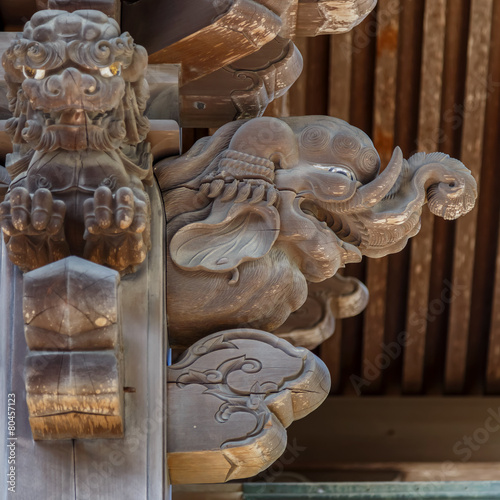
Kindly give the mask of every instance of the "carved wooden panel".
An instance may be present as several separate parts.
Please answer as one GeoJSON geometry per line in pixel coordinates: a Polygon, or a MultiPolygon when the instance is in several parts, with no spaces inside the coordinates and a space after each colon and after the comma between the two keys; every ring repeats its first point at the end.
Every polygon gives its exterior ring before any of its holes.
{"type": "Polygon", "coordinates": [[[123,385],[120,365],[122,349],[118,290],[119,280],[118,272],[76,257],[69,257],[25,274],[23,306],[26,342],[31,352],[26,361],[26,391],[31,427],[34,439],[52,439],[118,437],[123,436],[123,385]]]}
{"type": "Polygon", "coordinates": [[[172,483],[213,483],[253,476],[273,463],[286,448],[286,428],[295,420],[302,418],[319,406],[329,392],[329,375],[323,363],[306,349],[298,349],[268,333],[249,329],[239,329],[214,334],[199,341],[186,351],[176,364],[168,368],[168,464],[172,483]]]}
{"type": "Polygon", "coordinates": [[[284,94],[299,76],[302,70],[302,58],[296,46],[289,40],[277,37],[259,50],[198,80],[183,85],[180,90],[181,110],[181,125],[185,127],[217,127],[236,119],[249,118],[261,116],[270,102],[284,94]]]}

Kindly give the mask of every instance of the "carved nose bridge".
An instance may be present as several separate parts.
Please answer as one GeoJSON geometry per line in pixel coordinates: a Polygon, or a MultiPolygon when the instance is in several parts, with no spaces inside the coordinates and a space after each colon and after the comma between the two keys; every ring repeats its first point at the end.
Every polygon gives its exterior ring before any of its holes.
{"type": "Polygon", "coordinates": [[[50,94],[64,99],[69,103],[82,99],[83,94],[87,95],[92,94],[96,91],[97,83],[95,79],[91,75],[83,74],[76,68],[66,68],[61,74],[50,77],[47,88],[50,94]]]}

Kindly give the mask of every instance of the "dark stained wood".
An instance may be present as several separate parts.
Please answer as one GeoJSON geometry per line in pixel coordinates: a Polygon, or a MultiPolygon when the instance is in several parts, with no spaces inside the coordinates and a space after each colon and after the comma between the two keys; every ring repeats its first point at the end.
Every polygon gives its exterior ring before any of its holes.
{"type": "Polygon", "coordinates": [[[500,249],[500,230],[499,232],[499,240],[497,244],[497,256],[495,268],[495,285],[491,311],[491,321],[488,351],[488,357],[486,373],[486,393],[496,394],[500,393],[500,305],[500,253],[498,249],[500,249]]]}
{"type": "Polygon", "coordinates": [[[349,122],[350,100],[351,96],[350,92],[352,72],[352,51],[353,35],[351,30],[348,33],[336,35],[330,37],[329,84],[329,93],[328,114],[349,122]]]}
{"type": "MultiPolygon", "coordinates": [[[[485,115],[488,93],[490,39],[491,37],[493,0],[475,0],[471,5],[469,38],[465,97],[462,116],[463,124],[462,147],[462,158],[476,179],[480,188],[480,183],[483,152],[483,139],[485,123],[485,115]]],[[[458,391],[465,385],[467,352],[478,333],[472,331],[472,336],[469,340],[470,320],[474,273],[474,260],[478,214],[478,209],[456,223],[452,282],[457,291],[450,305],[449,331],[454,340],[448,345],[447,364],[447,384],[453,390],[458,391]]]]}
{"type": "MultiPolygon", "coordinates": [[[[465,359],[453,359],[453,347],[458,340],[455,332],[448,330],[448,319],[449,305],[443,301],[442,296],[449,288],[452,277],[454,224],[450,222],[436,219],[434,227],[433,252],[429,298],[430,304],[437,304],[432,319],[428,324],[426,374],[426,378],[429,383],[426,390],[434,392],[460,393],[463,387],[459,374],[463,372],[465,359]],[[446,337],[442,332],[448,332],[446,337]],[[445,355],[446,361],[442,363],[445,355]]],[[[441,106],[441,116],[439,150],[458,158],[462,150],[462,125],[461,110],[464,103],[470,4],[468,0],[448,0],[446,13],[447,19],[446,28],[443,79],[443,92],[441,106]]]]}
{"type": "MultiPolygon", "coordinates": [[[[399,28],[399,3],[388,0],[383,0],[378,3],[377,14],[378,31],[377,36],[377,64],[375,72],[374,123],[373,140],[381,158],[382,169],[388,164],[393,152],[395,128],[395,113],[397,74],[397,44],[399,28]]],[[[388,367],[385,363],[381,366],[380,360],[383,355],[383,348],[385,340],[386,299],[387,295],[389,257],[378,260],[368,260],[366,284],[370,292],[370,300],[364,313],[365,317],[363,335],[362,378],[367,382],[362,392],[371,393],[381,392],[382,387],[383,373],[388,367]]]]}
{"type": "MultiPolygon", "coordinates": [[[[408,339],[405,347],[402,380],[402,392],[407,393],[419,393],[423,390],[427,325],[427,318],[432,252],[434,217],[426,207],[422,215],[422,226],[420,232],[411,242],[411,249],[406,324],[408,339]]],[[[440,121],[443,64],[444,60],[444,30],[446,23],[446,0],[428,0],[425,4],[425,13],[420,98],[418,149],[429,152],[438,150],[438,133],[440,121]]]]}
{"type": "Polygon", "coordinates": [[[292,41],[277,37],[259,50],[202,78],[189,82],[180,88],[180,122],[182,127],[219,127],[232,120],[257,117],[262,115],[268,104],[285,93],[296,80],[302,71],[302,57],[292,41]]]}
{"type": "Polygon", "coordinates": [[[183,83],[200,78],[254,52],[274,38],[281,29],[282,22],[279,16],[258,2],[251,0],[243,0],[221,4],[215,1],[179,0],[159,4],[154,0],[141,0],[132,4],[124,3],[122,10],[122,28],[130,32],[137,42],[145,46],[149,54],[149,63],[183,63],[182,78],[183,83]]]}
{"type": "MultiPolygon", "coordinates": [[[[485,369],[491,373],[492,368],[498,363],[495,347],[499,332],[492,317],[497,303],[493,301],[495,286],[494,268],[500,249],[497,245],[500,220],[500,199],[497,194],[500,187],[500,177],[498,173],[499,136],[498,119],[500,112],[500,34],[497,28],[500,24],[500,4],[493,2],[493,24],[489,60],[488,93],[487,97],[481,178],[481,194],[478,205],[478,217],[476,235],[476,244],[473,287],[470,322],[470,340],[474,337],[475,345],[469,344],[468,362],[469,386],[483,384],[485,369]],[[487,340],[491,337],[489,349],[487,340]]],[[[497,381],[487,374],[486,385],[486,392],[497,394],[497,381]]]]}

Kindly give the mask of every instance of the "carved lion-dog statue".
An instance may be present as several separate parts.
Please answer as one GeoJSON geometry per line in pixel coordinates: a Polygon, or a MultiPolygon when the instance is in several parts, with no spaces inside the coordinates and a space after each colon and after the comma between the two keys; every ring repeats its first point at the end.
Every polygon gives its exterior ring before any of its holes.
{"type": "Polygon", "coordinates": [[[70,255],[77,255],[121,271],[130,271],[145,258],[150,242],[149,227],[150,204],[143,184],[152,181],[151,157],[148,145],[144,141],[150,124],[143,114],[149,93],[144,75],[147,64],[147,54],[144,48],[136,45],[128,33],[121,34],[118,23],[99,11],[81,10],[71,13],[55,10],[44,10],[36,13],[3,55],[10,110],[14,114],[5,127],[14,144],[14,151],[7,159],[7,170],[12,180],[0,209],[0,221],[10,259],[25,272],[70,255]]]}
{"type": "Polygon", "coordinates": [[[441,153],[428,154],[418,153],[406,161],[397,147],[388,166],[380,174],[380,158],[371,141],[364,133],[341,120],[322,116],[279,119],[265,117],[230,123],[220,129],[212,136],[199,140],[187,154],[158,163],[156,171],[164,197],[167,217],[168,253],[167,309],[170,341],[173,346],[185,347],[207,334],[228,328],[245,327],[274,331],[307,300],[308,282],[317,283],[332,277],[346,264],[360,261],[362,256],[379,257],[400,251],[419,230],[422,206],[427,202],[432,213],[447,219],[454,219],[471,210],[477,195],[475,182],[469,171],[461,162],[441,153]]]}

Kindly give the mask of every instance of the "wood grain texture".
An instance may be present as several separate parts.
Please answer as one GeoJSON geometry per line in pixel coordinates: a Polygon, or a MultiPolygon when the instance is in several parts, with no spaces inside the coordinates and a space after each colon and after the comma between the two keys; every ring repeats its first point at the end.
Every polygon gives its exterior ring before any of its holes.
{"type": "MultiPolygon", "coordinates": [[[[434,218],[427,208],[423,208],[421,232],[413,239],[411,247],[406,326],[408,337],[405,349],[402,378],[402,392],[407,393],[420,393],[424,386],[424,374],[430,275],[431,269],[434,218]]],[[[423,39],[418,142],[419,149],[430,152],[439,149],[439,136],[444,50],[444,29],[446,22],[446,0],[434,0],[425,2],[424,32],[423,39]]]]}
{"type": "Polygon", "coordinates": [[[161,12],[157,11],[157,1],[143,1],[132,4],[125,4],[122,13],[122,26],[132,34],[149,51],[149,63],[182,63],[182,79],[183,83],[200,78],[219,69],[232,62],[254,52],[274,38],[280,30],[282,25],[280,17],[264,6],[252,0],[236,0],[223,5],[217,2],[205,2],[201,6],[196,2],[171,2],[161,7],[161,12]],[[149,22],[137,22],[141,19],[149,22]]]}
{"type": "Polygon", "coordinates": [[[310,1],[304,0],[300,0],[298,7],[296,33],[299,36],[315,36],[323,34],[332,34],[345,33],[363,21],[368,14],[372,11],[377,3],[377,0],[316,0],[310,1]]]}
{"type": "Polygon", "coordinates": [[[228,65],[202,78],[183,85],[180,90],[180,108],[181,127],[218,127],[232,120],[250,118],[261,116],[270,102],[286,93],[302,72],[302,57],[292,41],[277,37],[257,51],[228,65]]]}
{"type": "MultiPolygon", "coordinates": [[[[28,410],[25,400],[24,360],[28,352],[23,332],[22,291],[22,274],[10,263],[3,247],[2,264],[0,276],[2,347],[0,354],[0,365],[5,372],[0,379],[0,393],[6,402],[8,393],[16,393],[16,465],[17,477],[16,498],[27,499],[39,496],[64,500],[83,500],[93,498],[122,498],[127,500],[167,498],[168,492],[168,477],[166,471],[166,405],[165,378],[166,362],[165,301],[162,278],[164,227],[161,200],[157,191],[148,189],[152,204],[153,247],[145,263],[136,274],[125,277],[122,281],[122,303],[125,370],[125,434],[123,439],[114,439],[47,441],[33,441],[29,425],[28,410]]],[[[7,454],[0,454],[0,470],[7,471],[7,454]]],[[[6,446],[6,432],[0,434],[1,446],[6,446]]],[[[3,482],[0,498],[6,498],[6,482],[3,482]]],[[[0,417],[3,428],[7,427],[5,411],[0,417]]]]}
{"type": "MultiPolygon", "coordinates": [[[[394,145],[396,85],[397,71],[397,45],[399,25],[399,2],[392,2],[388,0],[381,0],[378,5],[377,14],[378,33],[377,40],[377,64],[375,72],[374,123],[374,143],[379,152],[383,166],[387,165],[391,157],[394,145]]],[[[367,381],[365,392],[376,393],[382,390],[383,370],[377,361],[383,353],[383,349],[385,334],[385,321],[388,274],[388,257],[378,260],[368,260],[367,265],[367,272],[366,283],[370,293],[370,300],[364,314],[363,346],[362,359],[362,378],[367,381]]]]}
{"type": "Polygon", "coordinates": [[[268,333],[249,329],[238,329],[214,334],[201,340],[188,349],[175,365],[168,368],[168,465],[171,479],[173,484],[202,483],[215,483],[252,476],[270,466],[283,452],[286,446],[286,428],[295,420],[304,417],[319,406],[328,394],[330,386],[329,376],[325,365],[306,349],[298,349],[268,333]]]}

